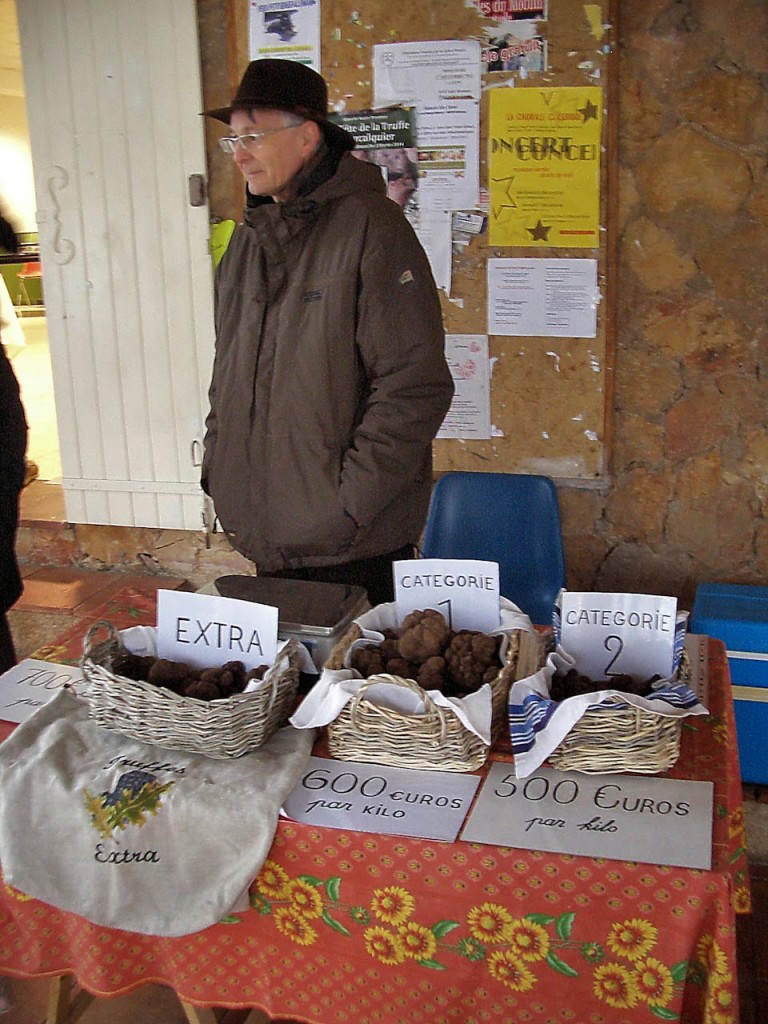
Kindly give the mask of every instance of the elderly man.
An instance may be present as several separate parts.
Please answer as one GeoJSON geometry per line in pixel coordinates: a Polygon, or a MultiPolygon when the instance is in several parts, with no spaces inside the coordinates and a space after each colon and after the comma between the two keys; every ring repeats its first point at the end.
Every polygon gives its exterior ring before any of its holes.
{"type": "Polygon", "coordinates": [[[206,113],[231,127],[221,144],[232,155],[247,184],[247,207],[218,268],[216,282],[216,347],[201,481],[233,546],[255,563],[259,574],[363,585],[372,604],[392,599],[392,561],[412,556],[425,519],[432,483],[431,443],[449,407],[454,387],[446,364],[440,303],[425,253],[399,207],[387,197],[379,169],[352,157],[353,138],[327,119],[327,88],[321,76],[297,62],[269,58],[250,63],[231,106],[206,113]]]}

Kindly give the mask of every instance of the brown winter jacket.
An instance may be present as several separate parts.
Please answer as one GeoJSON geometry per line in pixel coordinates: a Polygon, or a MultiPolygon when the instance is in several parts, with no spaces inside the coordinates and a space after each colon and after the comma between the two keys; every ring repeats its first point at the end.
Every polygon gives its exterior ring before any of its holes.
{"type": "Polygon", "coordinates": [[[216,352],[206,427],[203,484],[234,547],[265,572],[290,567],[329,565],[382,554],[418,540],[426,516],[432,481],[431,443],[449,407],[454,387],[446,364],[440,303],[426,256],[400,208],[386,197],[380,170],[345,153],[335,173],[307,196],[246,210],[245,222],[236,229],[216,275],[216,352]]]}

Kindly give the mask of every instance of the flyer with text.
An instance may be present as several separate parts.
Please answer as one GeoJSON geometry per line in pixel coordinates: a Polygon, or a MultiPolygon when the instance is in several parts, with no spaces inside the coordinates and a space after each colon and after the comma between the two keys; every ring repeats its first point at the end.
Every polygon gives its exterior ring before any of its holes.
{"type": "Polygon", "coordinates": [[[491,206],[489,241],[492,246],[594,248],[599,246],[600,155],[603,99],[601,87],[577,87],[501,89],[491,92],[488,162],[491,206]]]}

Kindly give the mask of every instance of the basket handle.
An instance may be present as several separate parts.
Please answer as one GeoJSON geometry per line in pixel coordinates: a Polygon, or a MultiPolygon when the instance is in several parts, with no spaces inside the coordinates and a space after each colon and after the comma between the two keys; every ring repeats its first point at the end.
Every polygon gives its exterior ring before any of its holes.
{"type": "Polygon", "coordinates": [[[293,671],[298,672],[298,641],[291,637],[287,641],[273,664],[265,675],[270,677],[270,686],[271,690],[268,705],[268,712],[271,712],[274,705],[278,698],[280,680],[284,672],[293,671]]]}
{"type": "Polygon", "coordinates": [[[110,621],[100,620],[91,625],[87,631],[83,643],[83,654],[80,660],[80,667],[84,678],[87,683],[92,682],[92,672],[93,668],[92,657],[95,645],[94,638],[101,629],[105,630],[108,634],[108,641],[117,651],[123,648],[122,641],[116,628],[110,621]]]}
{"type": "Polygon", "coordinates": [[[441,746],[446,736],[446,719],[444,710],[433,702],[427,693],[416,681],[395,675],[380,673],[367,678],[353,698],[350,707],[350,720],[353,728],[357,728],[357,708],[369,688],[376,683],[391,683],[410,690],[420,696],[424,703],[426,714],[436,713],[440,723],[440,734],[436,744],[441,746]]]}
{"type": "Polygon", "coordinates": [[[83,659],[91,659],[94,646],[94,639],[100,629],[106,630],[108,634],[108,640],[116,643],[120,642],[118,631],[111,622],[104,620],[99,620],[91,625],[88,629],[84,638],[83,645],[83,659]]]}

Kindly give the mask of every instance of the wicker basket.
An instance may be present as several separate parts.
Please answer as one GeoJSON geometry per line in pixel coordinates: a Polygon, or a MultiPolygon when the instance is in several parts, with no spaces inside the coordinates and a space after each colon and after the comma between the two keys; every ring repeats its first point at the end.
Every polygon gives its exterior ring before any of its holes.
{"type": "MultiPolygon", "coordinates": [[[[559,770],[571,770],[590,774],[632,772],[642,774],[654,774],[664,772],[674,766],[679,757],[682,726],[680,718],[672,718],[624,704],[607,702],[587,711],[547,760],[550,765],[559,770]]],[[[687,653],[683,652],[678,673],[678,681],[688,684],[691,678],[691,668],[687,653]]]]}
{"type": "Polygon", "coordinates": [[[571,770],[586,773],[610,773],[631,772],[643,774],[653,774],[666,771],[676,763],[680,750],[681,724],[679,719],[671,718],[626,705],[616,706],[606,703],[586,712],[548,759],[550,766],[562,771],[571,770]]]}
{"type": "MultiPolygon", "coordinates": [[[[371,676],[327,728],[329,753],[335,758],[402,767],[451,771],[471,771],[481,767],[487,758],[490,748],[480,737],[465,727],[458,717],[433,702],[416,681],[386,674],[371,676]],[[376,682],[394,683],[420,695],[425,707],[424,715],[409,715],[365,700],[365,692],[376,682]]],[[[506,664],[490,684],[492,695],[492,742],[499,738],[507,722],[507,699],[510,685],[515,678],[523,678],[518,673],[530,674],[531,666],[539,661],[541,640],[537,634],[516,630],[511,635],[506,664]]],[[[360,627],[355,623],[335,647],[325,669],[343,668],[345,654],[352,643],[362,635],[360,627]]]]}
{"type": "Polygon", "coordinates": [[[157,746],[221,758],[238,757],[257,748],[267,741],[293,709],[299,682],[298,642],[291,638],[281,650],[275,663],[265,675],[265,685],[258,690],[208,702],[179,695],[166,688],[116,675],[112,670],[113,659],[126,650],[116,629],[108,622],[94,623],[86,634],[81,665],[86,685],[82,694],[89,706],[89,717],[105,728],[157,746]],[[103,628],[110,634],[107,640],[94,645],[94,636],[103,628]]]}

